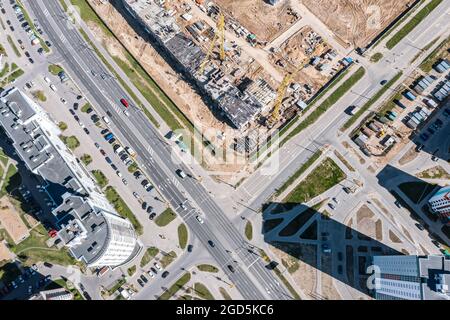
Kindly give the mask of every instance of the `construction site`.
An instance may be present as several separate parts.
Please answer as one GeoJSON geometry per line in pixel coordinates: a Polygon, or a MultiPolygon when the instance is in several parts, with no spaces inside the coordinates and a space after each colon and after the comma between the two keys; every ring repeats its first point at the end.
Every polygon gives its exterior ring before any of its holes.
{"type": "MultiPolygon", "coordinates": [[[[306,108],[308,100],[343,67],[342,58],[311,26],[298,24],[303,17],[285,1],[273,6],[264,1],[213,1],[123,0],[123,4],[130,15],[139,22],[149,35],[152,43],[162,49],[169,65],[189,83],[193,83],[193,90],[202,97],[202,101],[221,123],[226,123],[228,127],[216,126],[222,133],[221,140],[230,144],[222,147],[230,148],[242,154],[254,152],[260,143],[275,130],[306,108]],[[295,23],[299,30],[290,30],[295,23]],[[265,137],[261,138],[261,132],[265,132],[265,137]],[[250,8],[244,11],[242,7],[250,8]]],[[[201,123],[204,116],[194,118],[185,113],[195,125],[201,128],[211,128],[210,124],[201,123]]],[[[213,137],[206,137],[213,142],[220,143],[213,137]]],[[[190,101],[186,101],[190,108],[195,108],[190,101]]]]}

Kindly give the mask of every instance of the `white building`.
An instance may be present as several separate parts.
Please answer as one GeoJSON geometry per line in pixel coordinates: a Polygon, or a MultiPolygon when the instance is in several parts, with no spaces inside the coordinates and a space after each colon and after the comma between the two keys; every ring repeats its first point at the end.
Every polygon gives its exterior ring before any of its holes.
{"type": "Polygon", "coordinates": [[[449,224],[450,222],[450,186],[446,186],[437,191],[429,200],[429,205],[432,211],[438,214],[443,218],[447,218],[449,224]]]}
{"type": "Polygon", "coordinates": [[[52,213],[51,223],[60,238],[75,258],[86,263],[88,267],[117,266],[123,264],[135,257],[141,248],[132,224],[118,214],[95,183],[89,172],[80,164],[72,153],[59,138],[61,132],[41,107],[15,87],[3,95],[0,101],[0,126],[9,138],[17,153],[28,169],[41,180],[39,186],[50,200],[46,203],[48,211],[52,213]]]}

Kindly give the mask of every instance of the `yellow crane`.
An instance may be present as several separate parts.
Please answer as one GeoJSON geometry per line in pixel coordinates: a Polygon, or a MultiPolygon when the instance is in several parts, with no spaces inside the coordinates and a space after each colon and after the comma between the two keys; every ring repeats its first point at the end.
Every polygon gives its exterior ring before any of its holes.
{"type": "Polygon", "coordinates": [[[317,45],[314,51],[311,55],[311,57],[307,56],[300,62],[300,66],[294,71],[285,75],[277,91],[277,96],[275,101],[274,108],[268,120],[269,122],[269,127],[272,127],[275,122],[279,120],[280,116],[280,111],[284,97],[293,77],[299,72],[307,66],[306,62],[312,57],[317,54],[324,45],[324,43],[320,43],[322,44],[317,45]]]}
{"type": "Polygon", "coordinates": [[[219,56],[221,61],[225,61],[225,50],[224,46],[225,38],[225,18],[223,14],[220,14],[218,18],[217,27],[217,29],[206,56],[202,63],[200,67],[200,74],[202,74],[207,64],[215,46],[218,40],[219,42],[220,47],[219,56]]]}

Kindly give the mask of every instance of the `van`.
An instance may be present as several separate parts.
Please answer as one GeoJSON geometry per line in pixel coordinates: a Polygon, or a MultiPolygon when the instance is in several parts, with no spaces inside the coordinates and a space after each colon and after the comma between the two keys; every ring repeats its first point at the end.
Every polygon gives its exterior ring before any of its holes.
{"type": "Polygon", "coordinates": [[[103,121],[107,124],[110,124],[110,120],[105,116],[102,117],[103,121]]]}

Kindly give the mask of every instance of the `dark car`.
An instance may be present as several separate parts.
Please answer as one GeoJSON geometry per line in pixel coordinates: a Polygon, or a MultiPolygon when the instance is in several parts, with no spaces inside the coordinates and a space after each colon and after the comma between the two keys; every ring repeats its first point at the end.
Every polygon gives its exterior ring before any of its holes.
{"type": "Polygon", "coordinates": [[[152,212],[154,213],[152,213],[149,215],[149,219],[152,220],[156,217],[156,213],[152,212]]]}
{"type": "Polygon", "coordinates": [[[6,21],[7,25],[11,25],[11,21],[9,20],[6,21]]]}
{"type": "Polygon", "coordinates": [[[28,22],[24,22],[24,24],[23,22],[21,26],[24,28],[25,28],[30,25],[29,24],[28,22]]]}
{"type": "Polygon", "coordinates": [[[148,212],[146,213],[151,213],[153,211],[153,207],[152,206],[148,206],[146,210],[148,212]]]}
{"type": "Polygon", "coordinates": [[[135,171],[133,174],[137,180],[141,175],[142,175],[140,171],[135,171]]]}
{"type": "Polygon", "coordinates": [[[101,132],[102,135],[104,135],[108,133],[109,133],[109,129],[103,129],[101,132]]]}
{"type": "Polygon", "coordinates": [[[13,33],[15,30],[13,26],[10,26],[10,29],[13,33]]]}
{"type": "Polygon", "coordinates": [[[83,96],[79,95],[75,98],[78,100],[82,99],[82,97],[83,96]]]}
{"type": "Polygon", "coordinates": [[[387,82],[387,80],[383,80],[379,83],[382,85],[385,85],[387,82]]]}
{"type": "Polygon", "coordinates": [[[73,115],[75,115],[75,111],[73,109],[69,109],[69,112],[73,115]]]}
{"type": "Polygon", "coordinates": [[[142,209],[145,210],[147,209],[147,202],[143,202],[142,205],[142,209]]]}
{"type": "Polygon", "coordinates": [[[83,128],[84,132],[89,135],[90,133],[90,132],[87,128],[83,128]]]}
{"type": "Polygon", "coordinates": [[[420,230],[424,230],[424,228],[421,224],[417,223],[415,224],[418,229],[420,230]]]}
{"type": "Polygon", "coordinates": [[[142,282],[143,280],[146,284],[148,281],[148,280],[143,274],[142,276],[141,274],[140,279],[142,279],[142,282]]]}
{"type": "Polygon", "coordinates": [[[4,15],[6,12],[4,8],[2,8],[1,11],[4,15]]]}
{"type": "Polygon", "coordinates": [[[74,110],[77,110],[79,106],[79,104],[78,103],[74,103],[73,106],[74,110]]]}
{"type": "Polygon", "coordinates": [[[450,115],[450,109],[448,108],[446,108],[443,113],[445,115],[443,116],[449,117],[450,115]]]}
{"type": "Polygon", "coordinates": [[[432,136],[435,132],[430,126],[427,130],[432,136]]]}
{"type": "Polygon", "coordinates": [[[161,278],[166,278],[169,274],[169,272],[168,271],[164,271],[161,276],[163,277],[161,278]]]}
{"type": "Polygon", "coordinates": [[[440,248],[440,244],[437,240],[433,240],[431,241],[436,247],[440,248]]]}
{"type": "Polygon", "coordinates": [[[31,58],[29,58],[28,61],[32,64],[34,64],[34,60],[31,58]]]}
{"type": "Polygon", "coordinates": [[[100,153],[104,156],[106,155],[106,152],[102,149],[100,149],[100,153]]]}
{"type": "Polygon", "coordinates": [[[117,139],[113,138],[108,141],[110,143],[108,144],[113,144],[116,140],[117,139]]]}
{"type": "Polygon", "coordinates": [[[79,121],[80,120],[78,116],[76,115],[74,115],[74,119],[77,121],[79,121]]]}
{"type": "Polygon", "coordinates": [[[118,169],[115,164],[111,164],[111,168],[116,171],[118,170],[118,169]]]}
{"type": "Polygon", "coordinates": [[[138,284],[142,287],[144,287],[144,285],[143,281],[139,278],[137,280],[138,284]]]}
{"type": "Polygon", "coordinates": [[[37,50],[37,51],[39,54],[43,54],[44,53],[44,49],[42,47],[37,50]]]}
{"type": "Polygon", "coordinates": [[[187,247],[187,251],[190,252],[192,252],[193,248],[193,245],[191,244],[190,243],[187,247]]]}
{"type": "Polygon", "coordinates": [[[49,47],[51,47],[52,46],[50,42],[48,40],[44,42],[46,43],[45,44],[49,47]]]}
{"type": "Polygon", "coordinates": [[[112,162],[112,161],[109,157],[105,157],[106,162],[109,164],[113,163],[112,162]]]}
{"type": "Polygon", "coordinates": [[[215,247],[215,243],[211,240],[208,240],[208,244],[212,247],[215,247]]]}
{"type": "Polygon", "coordinates": [[[43,265],[48,268],[52,268],[53,266],[54,265],[48,262],[44,262],[43,265]]]}
{"type": "Polygon", "coordinates": [[[150,269],[154,274],[158,274],[158,270],[155,269],[157,268],[151,267],[150,269]]]}
{"type": "Polygon", "coordinates": [[[228,269],[232,272],[234,273],[235,271],[234,267],[231,265],[227,265],[228,269]]]}
{"type": "Polygon", "coordinates": [[[88,108],[86,111],[87,114],[88,112],[88,114],[92,112],[94,110],[92,108],[88,108]]]}
{"type": "Polygon", "coordinates": [[[141,185],[144,186],[148,184],[148,180],[145,179],[141,181],[141,185]]]}
{"type": "Polygon", "coordinates": [[[30,53],[27,51],[24,52],[24,53],[27,58],[31,57],[30,56],[30,53]]]}
{"type": "Polygon", "coordinates": [[[20,39],[17,40],[20,45],[24,44],[22,43],[24,42],[20,39]]]}

